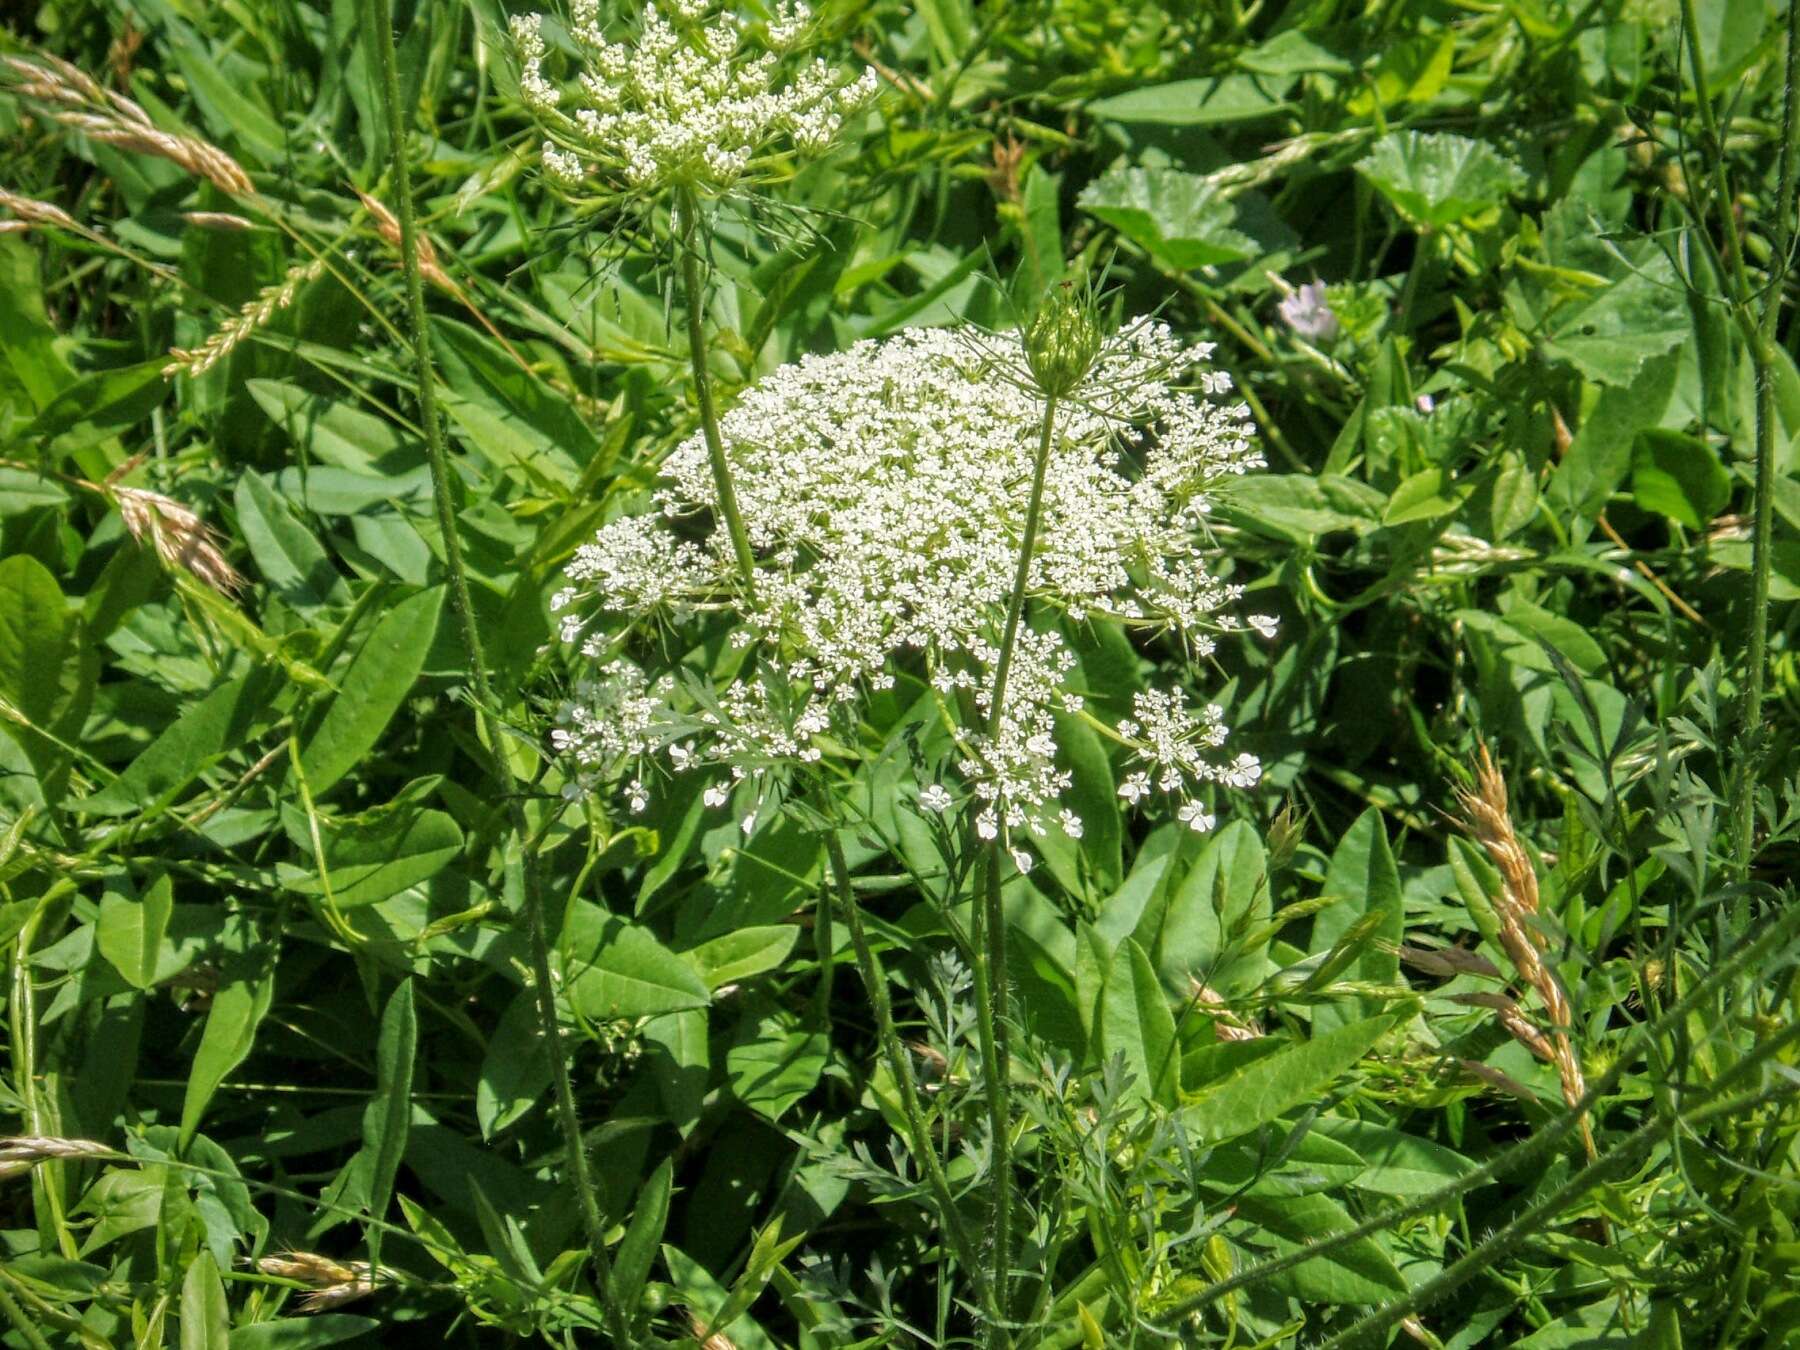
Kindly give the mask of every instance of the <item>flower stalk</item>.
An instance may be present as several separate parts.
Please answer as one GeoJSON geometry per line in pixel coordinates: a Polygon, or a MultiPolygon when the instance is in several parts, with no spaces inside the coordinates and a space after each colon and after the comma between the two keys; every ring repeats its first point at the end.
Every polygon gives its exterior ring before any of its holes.
{"type": "Polygon", "coordinates": [[[739,506],[718,423],[712,392],[703,322],[705,291],[700,272],[699,200],[691,187],[683,186],[676,190],[674,204],[676,243],[682,280],[690,358],[699,415],[718,501],[719,513],[726,527],[740,576],[747,591],[754,592],[754,560],[739,506]]]}
{"type": "Polygon", "coordinates": [[[908,1055],[895,1028],[885,975],[869,940],[852,887],[848,866],[835,829],[824,833],[827,857],[863,984],[867,990],[875,1016],[878,1039],[896,1085],[911,1149],[926,1175],[941,1213],[945,1235],[957,1260],[974,1285],[978,1301],[997,1325],[998,1309],[933,1144],[924,1116],[908,1055]]]}
{"type": "MultiPolygon", "coordinates": [[[[606,1289],[612,1269],[604,1244],[605,1229],[588,1163],[556,1009],[540,876],[529,830],[502,747],[505,732],[494,717],[495,702],[472,609],[451,490],[448,455],[434,389],[434,367],[424,294],[424,278],[411,194],[406,117],[402,114],[389,0],[372,0],[372,17],[391,152],[399,231],[399,248],[405,277],[421,421],[428,453],[434,506],[442,539],[451,595],[495,780],[503,788],[514,833],[522,843],[523,904],[539,1018],[553,1077],[557,1116],[564,1138],[566,1160],[598,1288],[606,1289]]],[[[631,1345],[631,1337],[623,1310],[608,1302],[605,1315],[609,1337],[619,1348],[631,1345]]]]}
{"type": "MultiPolygon", "coordinates": [[[[994,1231],[993,1281],[998,1302],[1004,1309],[1010,1261],[1013,1182],[1010,1146],[1010,1047],[1006,977],[1007,948],[1002,891],[1002,839],[998,834],[988,842],[973,973],[994,1160],[991,1184],[994,1231]]],[[[998,743],[1003,732],[1007,683],[1017,640],[1042,511],[1045,479],[1054,437],[1058,398],[1054,392],[1046,392],[1029,502],[1021,536],[1019,559],[997,658],[988,727],[989,740],[998,743]]]]}

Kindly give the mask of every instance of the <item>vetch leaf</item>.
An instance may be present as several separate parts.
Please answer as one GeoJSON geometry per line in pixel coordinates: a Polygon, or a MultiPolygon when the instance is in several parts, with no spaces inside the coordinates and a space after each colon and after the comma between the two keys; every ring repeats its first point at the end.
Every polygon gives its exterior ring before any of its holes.
{"type": "Polygon", "coordinates": [[[180,1350],[229,1350],[231,1337],[229,1309],[218,1267],[210,1251],[202,1249],[190,1262],[183,1278],[180,1307],[180,1350]]]}
{"type": "Polygon", "coordinates": [[[616,1253],[606,1292],[609,1303],[630,1319],[636,1312],[666,1226],[672,1186],[672,1159],[665,1157],[640,1190],[629,1225],[616,1253]]]}
{"type": "Polygon", "coordinates": [[[274,590],[298,610],[309,611],[331,603],[348,603],[349,589],[323,547],[261,474],[247,470],[239,479],[234,498],[238,521],[259,572],[274,590]]]}
{"type": "Polygon", "coordinates": [[[445,591],[441,586],[408,597],[382,617],[342,677],[339,692],[301,751],[301,767],[316,798],[347,775],[376,744],[395,712],[410,693],[423,667],[438,623],[445,591]]]}
{"type": "Polygon", "coordinates": [[[72,636],[70,617],[60,587],[52,574],[31,554],[19,553],[0,561],[0,693],[33,724],[48,725],[56,703],[72,636]]]}
{"type": "Polygon", "coordinates": [[[114,816],[143,812],[164,801],[170,801],[221,756],[246,744],[258,725],[271,715],[270,705],[273,683],[262,675],[252,674],[220,686],[192,705],[140,753],[112,783],[78,803],[80,809],[93,815],[114,816]]]}
{"type": "Polygon", "coordinates": [[[476,1116],[484,1139],[489,1139],[528,1112],[551,1083],[552,1071],[540,1025],[535,992],[527,988],[516,995],[488,1038],[476,1087],[476,1116]]]}
{"type": "MultiPolygon", "coordinates": [[[[1398,958],[1393,952],[1404,936],[1400,882],[1379,809],[1370,808],[1352,824],[1333,853],[1324,886],[1324,894],[1340,898],[1313,919],[1313,950],[1324,953],[1369,915],[1380,915],[1379,921],[1366,926],[1363,950],[1342,968],[1349,979],[1373,983],[1392,983],[1398,976],[1398,958]]],[[[1331,1030],[1349,1020],[1347,1013],[1337,1007],[1325,1006],[1314,1011],[1314,1030],[1331,1030]]]]}
{"type": "Polygon", "coordinates": [[[1259,119],[1281,112],[1286,106],[1284,98],[1292,78],[1271,78],[1255,74],[1233,74],[1210,78],[1184,80],[1136,89],[1088,104],[1088,111],[1095,117],[1116,122],[1190,126],[1217,125],[1259,119]]]}
{"type": "Polygon", "coordinates": [[[1134,940],[1126,939],[1115,953],[1102,994],[1098,1020],[1101,1058],[1122,1054],[1134,1077],[1133,1090],[1165,1106],[1174,1106],[1178,1097],[1180,1060],[1176,1042],[1174,1021],[1163,986],[1143,949],[1134,940]]]}
{"type": "MultiPolygon", "coordinates": [[[[402,979],[383,1011],[377,1043],[377,1090],[364,1110],[362,1150],[368,1154],[368,1214],[377,1221],[385,1218],[398,1170],[405,1152],[412,1111],[411,1097],[417,1045],[417,1024],[412,977],[402,979]]],[[[380,1227],[372,1225],[367,1232],[372,1263],[379,1264],[380,1227]]]]}
{"type": "Polygon", "coordinates": [[[165,874],[152,883],[141,897],[133,899],[110,887],[102,898],[95,933],[95,945],[110,964],[137,990],[149,989],[158,981],[164,940],[173,907],[171,879],[165,874]]]}
{"type": "Polygon", "coordinates": [[[1303,1103],[1320,1101],[1337,1077],[1356,1063],[1375,1041],[1395,1023],[1392,1016],[1380,1016],[1354,1022],[1242,1063],[1220,1079],[1185,1094],[1181,1117],[1200,1143],[1214,1143],[1246,1134],[1303,1103]]]}
{"type": "Polygon", "coordinates": [[[561,941],[562,992],[572,1008],[583,1017],[597,1021],[647,1016],[707,1006],[712,996],[694,967],[662,945],[647,929],[630,924],[588,902],[577,901],[566,923],[561,941]]]}
{"type": "Polygon", "coordinates": [[[189,1074],[182,1107],[178,1149],[184,1152],[194,1135],[212,1097],[227,1076],[248,1056],[261,1021],[269,1009],[274,984],[272,975],[261,972],[241,974],[215,993],[189,1074]]]}
{"type": "Polygon", "coordinates": [[[708,987],[715,991],[727,984],[733,984],[779,967],[797,942],[801,930],[790,924],[751,927],[738,930],[701,944],[687,954],[701,971],[708,987]]]}
{"type": "Polygon", "coordinates": [[[1726,507],[1731,495],[1731,477],[1712,449],[1704,441],[1683,433],[1649,427],[1639,432],[1632,453],[1632,490],[1638,507],[1667,516],[1690,529],[1701,530],[1726,507]]]}
{"type": "MultiPolygon", "coordinates": [[[[321,839],[331,886],[331,898],[341,910],[376,903],[433,877],[460,854],[465,843],[462,831],[449,814],[407,801],[348,820],[321,824],[321,839]]],[[[278,871],[291,890],[304,895],[322,897],[326,890],[317,872],[284,865],[278,871]]]]}

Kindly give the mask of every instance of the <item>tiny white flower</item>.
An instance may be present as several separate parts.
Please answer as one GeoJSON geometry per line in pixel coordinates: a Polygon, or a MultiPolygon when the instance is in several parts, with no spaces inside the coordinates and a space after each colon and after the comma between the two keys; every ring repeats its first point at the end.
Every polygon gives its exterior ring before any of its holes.
{"type": "Polygon", "coordinates": [[[1083,837],[1084,827],[1081,819],[1072,809],[1064,808],[1059,813],[1058,821],[1065,834],[1070,838],[1078,840],[1083,837]]]}
{"type": "Polygon", "coordinates": [[[728,801],[730,794],[730,787],[721,784],[708,787],[703,794],[703,802],[706,807],[715,808],[722,806],[728,801]]]}
{"type": "Polygon", "coordinates": [[[1179,808],[1177,814],[1180,821],[1196,832],[1205,832],[1211,830],[1215,823],[1215,819],[1199,802],[1187,802],[1179,808]]]}
{"type": "Polygon", "coordinates": [[[1142,771],[1129,774],[1119,787],[1118,795],[1135,806],[1150,790],[1149,775],[1142,771]]]}
{"type": "Polygon", "coordinates": [[[1015,865],[1021,874],[1030,873],[1036,861],[1028,851],[1017,848],[1008,850],[1015,865]]]}
{"type": "Polygon", "coordinates": [[[984,840],[990,841],[998,837],[998,821],[995,814],[991,810],[982,812],[976,819],[976,833],[984,840]]]}
{"type": "Polygon", "coordinates": [[[1248,615],[1247,624],[1266,640],[1273,640],[1278,630],[1278,621],[1274,616],[1263,614],[1248,615]]]}
{"type": "Polygon", "coordinates": [[[648,796],[643,784],[640,779],[633,779],[628,786],[627,790],[629,810],[634,814],[641,814],[648,806],[648,796]]]}
{"type": "Polygon", "coordinates": [[[935,813],[941,813],[949,809],[953,800],[950,793],[940,784],[932,783],[920,791],[918,797],[918,806],[935,813]]]}

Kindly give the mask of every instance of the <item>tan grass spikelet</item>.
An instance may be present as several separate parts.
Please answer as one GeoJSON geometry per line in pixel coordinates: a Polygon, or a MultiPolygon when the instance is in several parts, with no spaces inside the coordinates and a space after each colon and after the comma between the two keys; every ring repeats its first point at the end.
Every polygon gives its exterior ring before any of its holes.
{"type": "Polygon", "coordinates": [[[264,288],[230,320],[194,349],[173,348],[170,352],[171,361],[162,371],[166,379],[181,374],[198,377],[226,358],[238,345],[263,327],[275,316],[294,302],[303,286],[322,277],[326,270],[326,258],[320,257],[290,268],[281,281],[264,288]]]}
{"type": "Polygon", "coordinates": [[[10,55],[3,60],[15,92],[42,105],[50,118],[95,140],[121,149],[161,157],[208,181],[232,196],[251,196],[255,189],[248,175],[233,157],[218,147],[196,137],[158,129],[141,106],[125,96],[106,89],[75,65],[54,56],[40,55],[35,60],[10,55]]]}
{"type": "Polygon", "coordinates": [[[15,219],[3,223],[13,229],[22,229],[34,225],[48,225],[71,230],[79,230],[77,222],[63,210],[53,204],[19,195],[0,187],[0,206],[11,212],[15,219]]]}
{"type": "Polygon", "coordinates": [[[116,480],[136,465],[136,457],[121,465],[106,482],[96,486],[115,504],[128,531],[140,544],[148,543],[168,569],[184,571],[222,595],[235,596],[246,582],[223,555],[224,538],[187,505],[152,490],[120,486],[116,480]]]}
{"type": "Polygon", "coordinates": [[[370,1264],[365,1261],[339,1262],[320,1254],[300,1251],[288,1251],[279,1255],[257,1258],[251,1264],[261,1273],[288,1279],[310,1286],[298,1301],[303,1310],[309,1312],[326,1311],[366,1297],[375,1291],[376,1280],[370,1264]]]}
{"type": "MultiPolygon", "coordinates": [[[[424,280],[461,299],[461,289],[444,269],[432,241],[423,229],[415,229],[414,233],[419,271],[424,280]]],[[[402,236],[399,222],[388,207],[377,199],[358,190],[357,195],[374,220],[378,234],[397,255],[402,253],[402,236]]]]}
{"type": "MultiPolygon", "coordinates": [[[[1537,992],[1550,1024],[1548,1040],[1565,1103],[1572,1108],[1586,1095],[1585,1075],[1568,1033],[1574,1018],[1565,989],[1542,953],[1547,941],[1535,920],[1539,910],[1539,887],[1533,864],[1511,821],[1505,780],[1484,745],[1479,748],[1475,790],[1457,789],[1465,830],[1480,845],[1501,876],[1501,888],[1491,903],[1498,922],[1498,937],[1520,982],[1537,992]]],[[[1581,1125],[1584,1147],[1590,1159],[1598,1158],[1590,1122],[1584,1114],[1581,1125]]],[[[1502,1015],[1502,1025],[1536,1052],[1532,1042],[1521,1037],[1516,1025],[1524,1019],[1522,1012],[1510,1021],[1502,1015]]]]}

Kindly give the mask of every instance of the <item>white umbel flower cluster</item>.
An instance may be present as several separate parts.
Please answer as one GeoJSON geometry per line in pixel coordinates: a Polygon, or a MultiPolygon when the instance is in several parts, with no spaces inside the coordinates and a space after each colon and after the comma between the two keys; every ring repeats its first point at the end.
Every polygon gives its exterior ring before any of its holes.
{"type": "MultiPolygon", "coordinates": [[[[757,561],[753,591],[743,587],[723,528],[701,534],[717,501],[704,441],[696,434],[666,461],[657,514],[607,524],[567,568],[572,585],[557,595],[565,641],[581,644],[594,608],[668,621],[702,610],[729,609],[744,618],[745,675],[719,699],[696,737],[692,714],[670,715],[665,740],[680,740],[678,768],[731,764],[740,777],[758,740],[767,760],[811,757],[833,716],[910,668],[945,695],[946,708],[960,695],[980,714],[960,735],[959,771],[981,836],[1015,841],[1055,825],[1078,837],[1082,823],[1060,800],[1072,781],[1057,752],[1056,714],[1090,717],[1148,768],[1127,779],[1125,798],[1165,793],[1195,829],[1212,822],[1190,799],[1205,782],[1248,785],[1259,777],[1253,757],[1219,758],[1227,734],[1218,707],[1192,711],[1176,688],[1140,695],[1129,718],[1101,722],[1069,684],[1077,664],[1054,615],[1178,633],[1197,657],[1211,652],[1216,634],[1264,627],[1226,614],[1242,590],[1215,577],[1206,564],[1208,489],[1263,462],[1248,435],[1248,409],[1180,389],[1172,381],[1207,358],[1211,345],[1185,346],[1162,324],[1143,322],[1109,338],[1081,383],[1060,402],[1045,480],[1041,527],[1028,578],[1029,623],[1020,627],[997,736],[986,733],[1005,614],[1014,583],[1043,411],[1017,337],[918,329],[787,365],[745,392],[720,425],[740,509],[757,561]],[[771,685],[789,690],[777,720],[771,685]]],[[[615,735],[565,740],[578,759],[595,766],[615,757],[615,735]]],[[[937,784],[920,792],[920,805],[942,811],[952,798],[937,784]]],[[[1201,390],[1224,395],[1229,378],[1203,371],[1201,390]]]]}
{"type": "Polygon", "coordinates": [[[789,148],[807,154],[822,152],[839,136],[845,120],[873,101],[878,85],[872,69],[849,81],[820,59],[791,72],[784,70],[782,55],[802,41],[812,18],[804,5],[783,4],[755,38],[747,42],[734,13],[713,11],[704,0],[664,0],[645,6],[633,40],[610,42],[600,21],[599,0],[573,0],[569,29],[582,63],[574,82],[561,86],[544,73],[550,55],[540,14],[513,16],[510,27],[521,63],[520,95],[548,132],[542,158],[548,175],[564,188],[621,187],[650,194],[673,184],[716,197],[776,166],[789,148]]]}

